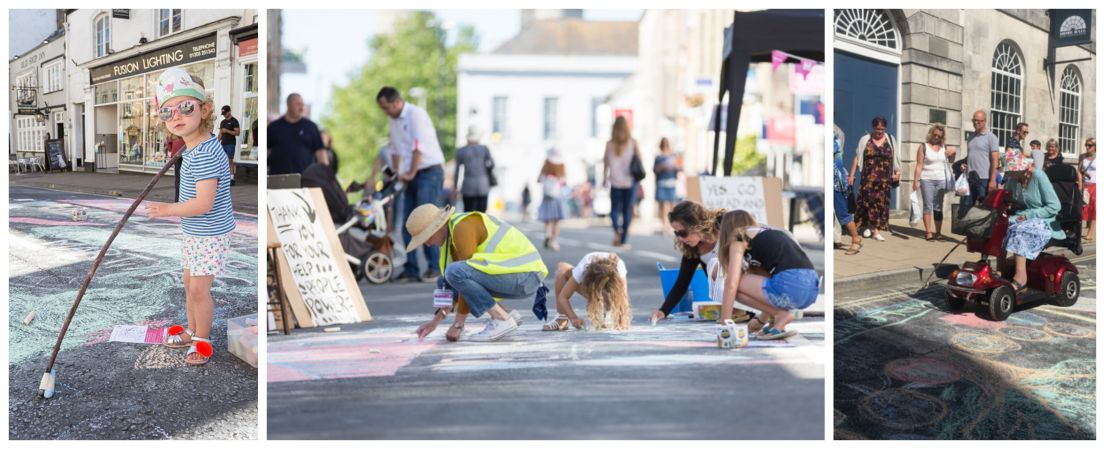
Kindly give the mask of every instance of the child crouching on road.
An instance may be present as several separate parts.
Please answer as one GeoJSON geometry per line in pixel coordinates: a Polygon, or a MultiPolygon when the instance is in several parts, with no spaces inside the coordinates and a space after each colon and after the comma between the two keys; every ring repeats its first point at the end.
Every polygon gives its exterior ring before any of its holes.
{"type": "Polygon", "coordinates": [[[618,330],[625,330],[629,328],[632,315],[629,307],[626,266],[615,253],[593,252],[586,255],[574,266],[563,262],[558,265],[555,280],[555,290],[558,316],[553,321],[542,328],[546,331],[567,331],[569,323],[577,329],[583,329],[584,321],[576,315],[570,303],[570,299],[574,293],[578,293],[587,300],[587,315],[591,322],[590,329],[595,330],[613,329],[618,330]]]}
{"type": "Polygon", "coordinates": [[[787,331],[786,326],[795,318],[790,310],[807,308],[815,302],[820,288],[820,279],[808,257],[796,241],[783,231],[760,226],[751,214],[742,210],[733,210],[725,213],[721,220],[718,257],[722,270],[726,273],[722,299],[721,322],[730,319],[734,301],[764,312],[753,319],[762,320],[764,327],[755,335],[762,339],[775,339],[786,338],[796,335],[796,331],[787,331]],[[750,267],[760,267],[767,271],[767,276],[750,273],[743,268],[745,262],[750,267]]]}
{"type": "Polygon", "coordinates": [[[230,234],[235,228],[230,192],[230,173],[228,160],[221,144],[210,131],[213,126],[213,104],[206,96],[204,85],[181,68],[169,68],[160,76],[154,93],[158,117],[168,133],[183,138],[185,145],[179,177],[180,181],[179,203],[148,203],[146,207],[150,217],[157,218],[174,216],[181,217],[181,225],[184,236],[182,262],[188,328],[176,324],[169,328],[169,337],[164,344],[172,348],[189,348],[184,361],[190,365],[205,365],[214,354],[209,338],[215,311],[210,289],[215,276],[223,273],[230,246],[230,234]]]}

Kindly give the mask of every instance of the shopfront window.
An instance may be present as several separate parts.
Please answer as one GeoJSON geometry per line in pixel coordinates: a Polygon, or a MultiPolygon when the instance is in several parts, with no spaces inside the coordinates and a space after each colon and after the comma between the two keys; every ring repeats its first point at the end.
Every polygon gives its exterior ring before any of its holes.
{"type": "Polygon", "coordinates": [[[254,62],[243,65],[243,109],[240,119],[241,133],[239,141],[242,143],[236,161],[246,161],[257,162],[257,143],[254,136],[254,128],[258,122],[258,64],[254,62]]]}
{"type": "Polygon", "coordinates": [[[96,105],[108,104],[118,102],[118,81],[109,81],[95,86],[94,90],[95,102],[96,105]]]}

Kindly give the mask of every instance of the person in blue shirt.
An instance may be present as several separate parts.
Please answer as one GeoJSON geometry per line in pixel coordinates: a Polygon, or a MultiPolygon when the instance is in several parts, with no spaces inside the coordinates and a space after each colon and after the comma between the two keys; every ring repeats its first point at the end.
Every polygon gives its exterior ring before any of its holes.
{"type": "Polygon", "coordinates": [[[168,133],[181,137],[185,143],[180,173],[180,188],[179,203],[149,203],[146,208],[151,218],[179,217],[184,236],[182,260],[188,327],[177,325],[170,327],[165,345],[174,348],[189,348],[184,360],[190,365],[205,365],[213,355],[213,347],[210,343],[210,333],[214,316],[214,305],[211,294],[211,287],[215,276],[223,273],[230,245],[230,234],[235,228],[230,192],[231,175],[227,155],[217,137],[210,132],[213,127],[213,103],[206,95],[202,81],[194,78],[181,68],[169,68],[159,77],[155,95],[158,118],[168,133]]]}

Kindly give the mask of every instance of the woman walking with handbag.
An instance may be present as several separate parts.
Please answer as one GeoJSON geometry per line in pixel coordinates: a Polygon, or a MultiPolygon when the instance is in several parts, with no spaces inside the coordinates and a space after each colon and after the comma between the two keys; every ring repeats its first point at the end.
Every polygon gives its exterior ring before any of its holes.
{"type": "Polygon", "coordinates": [[[565,177],[566,171],[563,159],[556,148],[548,148],[547,157],[539,176],[539,181],[543,187],[543,199],[538,211],[538,220],[545,223],[545,236],[544,247],[555,251],[559,250],[558,238],[559,234],[559,222],[565,218],[565,209],[562,199],[562,192],[566,184],[565,177]]]}
{"type": "Polygon", "coordinates": [[[872,121],[872,132],[862,137],[859,141],[849,176],[849,180],[855,180],[856,169],[861,169],[861,181],[857,194],[856,225],[865,228],[863,236],[873,238],[878,241],[886,241],[879,231],[889,229],[889,206],[891,189],[900,179],[900,164],[897,152],[897,141],[887,133],[887,120],[883,117],[875,117],[872,121]]]}
{"type": "Polygon", "coordinates": [[[615,120],[612,128],[611,139],[607,142],[604,158],[603,184],[610,186],[611,204],[611,219],[615,234],[613,242],[613,246],[628,249],[626,242],[634,204],[634,195],[637,181],[631,168],[635,157],[640,160],[637,142],[631,136],[626,118],[618,116],[615,120]]]}
{"type": "Polygon", "coordinates": [[[926,143],[919,145],[916,157],[916,165],[913,184],[913,190],[922,192],[923,204],[923,219],[925,230],[925,239],[930,242],[941,238],[942,220],[942,208],[946,191],[954,189],[954,181],[950,164],[956,154],[954,148],[944,145],[945,135],[945,126],[940,123],[934,123],[930,128],[927,134],[926,143]]]}

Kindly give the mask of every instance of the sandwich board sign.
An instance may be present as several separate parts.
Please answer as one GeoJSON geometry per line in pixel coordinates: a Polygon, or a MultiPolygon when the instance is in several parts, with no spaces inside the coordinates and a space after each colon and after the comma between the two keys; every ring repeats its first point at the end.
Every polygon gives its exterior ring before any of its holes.
{"type": "Polygon", "coordinates": [[[297,321],[301,327],[325,326],[371,320],[371,316],[365,303],[338,239],[321,190],[317,188],[267,190],[267,203],[270,232],[280,243],[278,262],[284,291],[297,321]]]}

